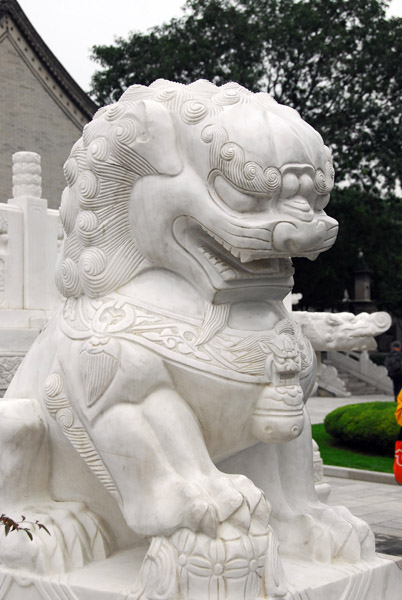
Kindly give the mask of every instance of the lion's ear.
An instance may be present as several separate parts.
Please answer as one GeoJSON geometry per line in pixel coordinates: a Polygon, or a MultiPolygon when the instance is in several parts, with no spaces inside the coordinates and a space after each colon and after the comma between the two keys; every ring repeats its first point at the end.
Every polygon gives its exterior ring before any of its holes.
{"type": "Polygon", "coordinates": [[[132,113],[139,130],[136,135],[134,148],[136,152],[146,159],[160,174],[175,175],[180,173],[183,167],[183,163],[180,155],[178,142],[172,117],[167,109],[156,102],[149,100],[138,102],[132,113]]]}

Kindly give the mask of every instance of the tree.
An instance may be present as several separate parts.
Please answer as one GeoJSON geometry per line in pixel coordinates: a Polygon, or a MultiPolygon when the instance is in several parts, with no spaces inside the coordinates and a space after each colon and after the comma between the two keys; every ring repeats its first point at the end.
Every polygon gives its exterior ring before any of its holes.
{"type": "Polygon", "coordinates": [[[279,102],[292,106],[322,134],[333,150],[338,183],[359,182],[366,189],[386,194],[394,192],[396,180],[402,181],[402,162],[400,158],[402,99],[402,18],[387,20],[385,16],[386,0],[216,0],[188,0],[184,16],[145,34],[134,32],[128,40],[118,39],[114,46],[94,46],[93,57],[104,68],[93,76],[92,89],[95,99],[102,104],[116,100],[132,82],[147,85],[159,77],[187,83],[198,78],[208,79],[219,85],[233,80],[254,91],[268,91],[279,102]]]}
{"type": "Polygon", "coordinates": [[[372,295],[379,310],[386,310],[398,317],[402,318],[402,304],[401,300],[402,284],[402,246],[401,242],[402,226],[401,220],[402,210],[402,200],[397,198],[381,199],[356,187],[340,190],[335,190],[326,211],[340,221],[340,228],[338,238],[333,248],[322,254],[312,264],[304,259],[295,259],[295,291],[303,293],[299,308],[305,308],[346,310],[343,301],[345,288],[352,299],[354,288],[354,272],[359,262],[359,254],[363,251],[365,259],[373,273],[372,295]]]}
{"type": "MultiPolygon", "coordinates": [[[[204,77],[219,85],[233,80],[254,91],[268,91],[279,102],[293,107],[317,130],[332,149],[337,177],[337,189],[328,211],[340,221],[340,237],[335,250],[326,253],[314,264],[300,267],[306,281],[322,282],[322,273],[331,280],[331,285],[316,287],[315,304],[327,308],[335,307],[351,275],[352,261],[356,261],[358,249],[363,251],[376,276],[376,290],[385,300],[390,291],[386,281],[400,257],[395,248],[392,260],[386,265],[378,259],[378,248],[383,244],[380,227],[402,236],[402,224],[394,220],[399,203],[394,195],[402,180],[400,141],[402,137],[402,18],[386,19],[387,0],[187,0],[183,16],[146,33],[134,33],[126,40],[119,38],[113,46],[97,46],[93,48],[93,57],[103,68],[93,76],[92,91],[99,104],[115,101],[128,86],[134,83],[148,85],[159,77],[185,83],[204,77]],[[360,220],[350,236],[351,215],[360,220]],[[325,290],[336,285],[339,293],[328,295],[325,290]]],[[[296,288],[313,301],[299,275],[296,288]]],[[[402,293],[402,281],[397,293],[402,293]]]]}

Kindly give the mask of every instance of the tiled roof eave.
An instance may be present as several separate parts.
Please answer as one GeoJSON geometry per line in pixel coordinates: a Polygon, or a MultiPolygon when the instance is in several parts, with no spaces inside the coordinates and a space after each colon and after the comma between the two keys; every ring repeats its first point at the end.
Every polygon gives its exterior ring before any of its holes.
{"type": "Polygon", "coordinates": [[[98,107],[70,75],[44,42],[30,22],[16,0],[0,0],[0,21],[4,16],[8,15],[13,19],[33,49],[66,94],[71,100],[85,115],[90,120],[98,107]]]}

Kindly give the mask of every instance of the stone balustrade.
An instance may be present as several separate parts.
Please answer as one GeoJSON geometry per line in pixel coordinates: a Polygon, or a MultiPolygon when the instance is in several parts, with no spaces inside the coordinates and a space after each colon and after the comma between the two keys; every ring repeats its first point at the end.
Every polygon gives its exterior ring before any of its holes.
{"type": "Polygon", "coordinates": [[[387,369],[372,362],[367,351],[357,352],[348,352],[328,351],[327,356],[332,365],[338,369],[346,371],[352,375],[365,382],[376,387],[381,393],[393,395],[393,390],[392,381],[388,376],[387,369]]]}
{"type": "Polygon", "coordinates": [[[61,299],[54,282],[55,261],[62,239],[63,233],[58,210],[47,209],[47,200],[41,197],[41,160],[39,154],[32,152],[18,152],[13,155],[13,197],[6,203],[0,203],[0,393],[6,389],[23,357],[59,303],[61,299]]]}

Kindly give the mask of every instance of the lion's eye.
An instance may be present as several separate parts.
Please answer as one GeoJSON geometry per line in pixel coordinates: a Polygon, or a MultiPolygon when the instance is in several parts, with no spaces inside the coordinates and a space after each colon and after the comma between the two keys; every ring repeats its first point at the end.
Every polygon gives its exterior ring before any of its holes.
{"type": "Polygon", "coordinates": [[[230,208],[238,212],[249,212],[261,210],[263,201],[263,199],[245,192],[243,192],[235,188],[221,176],[217,176],[214,181],[214,187],[220,199],[230,208]]]}

